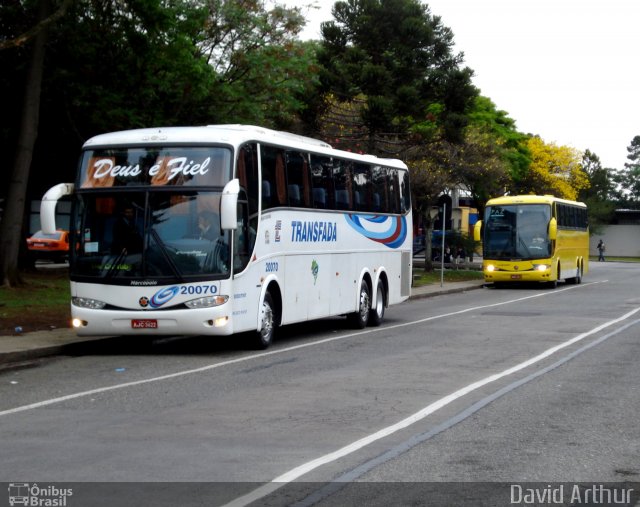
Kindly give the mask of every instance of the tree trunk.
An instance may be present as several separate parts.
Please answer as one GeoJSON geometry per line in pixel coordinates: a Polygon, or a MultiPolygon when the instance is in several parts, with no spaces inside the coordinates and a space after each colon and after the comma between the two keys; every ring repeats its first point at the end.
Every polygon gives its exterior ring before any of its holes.
{"type": "MultiPolygon", "coordinates": [[[[41,87],[43,73],[45,49],[48,32],[45,28],[36,36],[31,50],[29,67],[26,78],[20,129],[18,139],[15,158],[0,228],[0,280],[3,286],[16,286],[21,282],[18,266],[18,261],[24,216],[27,190],[29,175],[33,153],[38,131],[41,87]]],[[[46,19],[50,10],[50,0],[40,0],[38,8],[38,21],[46,19]]]]}
{"type": "Polygon", "coordinates": [[[432,257],[433,259],[432,246],[433,225],[434,221],[430,216],[428,211],[424,216],[425,232],[425,260],[424,269],[427,273],[433,271],[433,264],[432,257]]]}

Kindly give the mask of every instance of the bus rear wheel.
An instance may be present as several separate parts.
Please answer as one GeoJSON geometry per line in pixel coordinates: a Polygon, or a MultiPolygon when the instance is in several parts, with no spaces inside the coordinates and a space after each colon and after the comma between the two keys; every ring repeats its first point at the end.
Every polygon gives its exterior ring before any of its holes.
{"type": "Polygon", "coordinates": [[[376,304],[371,308],[369,316],[369,325],[374,326],[379,326],[382,322],[384,317],[385,309],[385,303],[386,297],[384,285],[380,280],[377,285],[376,294],[376,304]]]}
{"type": "Polygon", "coordinates": [[[369,286],[365,280],[362,280],[359,293],[358,302],[358,307],[355,312],[349,314],[348,318],[350,323],[357,329],[363,329],[367,324],[371,307],[371,299],[369,286]]]}
{"type": "Polygon", "coordinates": [[[582,281],[582,274],[583,276],[582,270],[582,266],[580,266],[576,268],[576,276],[571,278],[567,278],[565,282],[572,284],[580,284],[582,281]]]}
{"type": "Polygon", "coordinates": [[[256,332],[254,343],[256,349],[264,350],[269,347],[272,343],[276,331],[278,320],[277,310],[272,297],[268,291],[265,295],[262,307],[262,318],[261,329],[256,332]]]}

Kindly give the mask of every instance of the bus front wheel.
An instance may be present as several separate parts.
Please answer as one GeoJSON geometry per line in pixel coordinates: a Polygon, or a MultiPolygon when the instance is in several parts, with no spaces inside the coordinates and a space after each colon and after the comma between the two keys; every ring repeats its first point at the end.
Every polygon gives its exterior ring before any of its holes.
{"type": "Polygon", "coordinates": [[[358,302],[358,307],[355,312],[351,313],[349,316],[350,323],[357,329],[363,329],[366,325],[368,321],[371,308],[371,299],[369,286],[365,280],[362,280],[359,293],[358,302]]]}
{"type": "Polygon", "coordinates": [[[257,349],[263,350],[269,347],[273,341],[278,321],[277,310],[272,297],[268,291],[265,295],[262,307],[262,316],[261,329],[256,334],[254,343],[257,349]]]}

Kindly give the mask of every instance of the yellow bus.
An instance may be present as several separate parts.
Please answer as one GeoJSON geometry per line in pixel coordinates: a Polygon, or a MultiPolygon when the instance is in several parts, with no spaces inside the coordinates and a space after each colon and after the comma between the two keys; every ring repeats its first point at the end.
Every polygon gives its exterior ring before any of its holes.
{"type": "Polygon", "coordinates": [[[487,202],[482,221],[477,222],[474,228],[474,238],[483,243],[483,270],[485,281],[496,284],[512,282],[543,282],[555,287],[558,281],[563,279],[568,283],[579,283],[588,271],[588,254],[589,238],[587,206],[583,203],[561,199],[550,196],[523,195],[494,198],[487,202]]]}

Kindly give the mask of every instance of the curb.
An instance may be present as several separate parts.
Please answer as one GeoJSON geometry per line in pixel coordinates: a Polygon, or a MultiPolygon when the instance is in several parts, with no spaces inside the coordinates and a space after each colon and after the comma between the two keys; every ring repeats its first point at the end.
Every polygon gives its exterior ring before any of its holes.
{"type": "Polygon", "coordinates": [[[409,300],[423,299],[443,295],[466,292],[472,290],[479,289],[485,287],[485,282],[483,281],[476,284],[469,284],[465,286],[438,289],[412,295],[409,298],[409,300]]]}
{"type": "MultiPolygon", "coordinates": [[[[66,329],[62,332],[69,335],[69,341],[57,344],[50,344],[28,348],[29,343],[24,343],[27,347],[22,349],[0,352],[0,367],[3,365],[15,365],[25,362],[54,356],[65,355],[72,355],[80,353],[83,347],[100,342],[107,342],[111,340],[118,340],[121,336],[77,337],[72,329],[66,329]]],[[[467,283],[457,287],[443,288],[437,287],[421,288],[423,291],[411,295],[408,300],[418,300],[437,296],[464,292],[481,288],[485,285],[484,281],[476,283],[467,283]]],[[[28,342],[28,336],[23,335],[26,342],[28,342]]]]}
{"type": "Polygon", "coordinates": [[[68,329],[70,336],[73,336],[74,340],[67,343],[39,346],[17,350],[4,352],[0,352],[0,365],[15,364],[53,356],[66,355],[71,355],[78,352],[81,348],[89,344],[97,342],[103,342],[119,338],[115,336],[87,337],[82,339],[73,335],[73,330],[68,329]]]}

